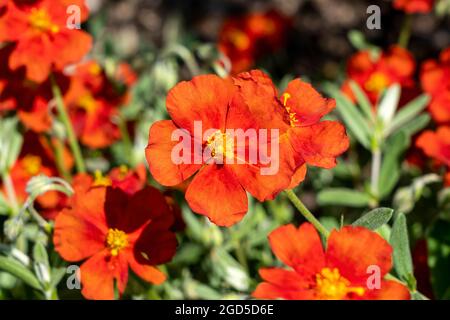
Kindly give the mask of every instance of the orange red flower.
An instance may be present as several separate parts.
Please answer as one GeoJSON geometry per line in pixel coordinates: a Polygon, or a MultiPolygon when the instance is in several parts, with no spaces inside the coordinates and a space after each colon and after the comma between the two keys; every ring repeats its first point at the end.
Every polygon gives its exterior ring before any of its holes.
{"type": "Polygon", "coordinates": [[[247,210],[247,198],[245,190],[261,201],[272,199],[282,190],[295,187],[304,178],[306,171],[306,163],[331,169],[336,163],[336,157],[348,148],[349,142],[343,126],[337,122],[329,121],[320,122],[320,118],[334,108],[334,101],[324,99],[309,85],[297,79],[291,82],[281,101],[271,80],[261,71],[251,71],[226,80],[213,75],[199,76],[188,82],[181,82],[170,91],[167,98],[167,108],[172,120],[158,121],[151,127],[146,155],[152,175],[160,183],[166,186],[174,186],[194,176],[186,191],[186,200],[193,211],[207,216],[217,225],[228,226],[240,221],[247,210]],[[245,149],[247,154],[253,149],[264,150],[273,142],[270,136],[265,146],[251,145],[247,139],[244,146],[226,133],[227,129],[277,129],[279,134],[278,173],[271,175],[261,175],[260,170],[264,165],[245,162],[239,164],[238,148],[245,149]],[[178,164],[172,159],[173,151],[184,137],[172,140],[172,134],[177,130],[184,130],[189,140],[188,145],[195,144],[194,121],[202,122],[203,132],[212,129],[217,130],[200,141],[201,150],[191,149],[187,157],[192,161],[178,164]],[[196,163],[193,159],[197,156],[201,157],[207,150],[211,151],[211,161],[196,163]],[[235,160],[234,164],[217,162],[217,156],[235,160]],[[233,145],[234,149],[227,150],[226,145],[233,145]]]}
{"type": "Polygon", "coordinates": [[[145,186],[147,175],[145,166],[142,164],[133,169],[131,169],[124,165],[114,168],[105,176],[100,170],[95,171],[94,176],[87,174],[77,174],[74,178],[72,182],[75,191],[86,191],[93,187],[97,187],[101,186],[105,187],[110,186],[114,188],[118,188],[130,195],[134,194],[145,186]]]}
{"type": "Polygon", "coordinates": [[[67,107],[76,133],[83,144],[91,148],[103,148],[109,146],[121,137],[120,131],[117,124],[119,113],[119,108],[128,102],[129,97],[128,93],[128,89],[134,82],[136,78],[133,72],[127,67],[120,67],[115,74],[117,78],[109,77],[98,63],[94,61],[88,61],[88,62],[78,65],[71,77],[71,81],[69,89],[64,98],[67,107]]]}
{"type": "MultiPolygon", "coordinates": [[[[27,128],[37,132],[44,132],[49,130],[52,124],[51,109],[49,103],[52,99],[51,84],[49,78],[41,83],[34,82],[26,78],[25,72],[25,68],[21,67],[15,70],[11,70],[7,64],[3,64],[0,68],[0,113],[5,113],[12,110],[16,111],[18,117],[27,128]]],[[[67,90],[68,78],[59,73],[54,73],[55,79],[62,91],[67,90]]],[[[0,49],[0,57],[1,61],[7,61],[14,49],[11,45],[0,49]]]]}
{"type": "Polygon", "coordinates": [[[438,123],[450,123],[450,46],[441,52],[439,61],[433,60],[429,60],[423,63],[420,76],[422,86],[423,90],[431,96],[431,101],[429,105],[429,110],[434,120],[438,123]]]}
{"type": "Polygon", "coordinates": [[[305,223],[298,228],[293,225],[286,225],[278,228],[269,235],[270,246],[276,257],[291,269],[277,268],[279,267],[260,269],[259,273],[264,280],[253,293],[254,298],[268,299],[315,300],[404,300],[411,299],[408,289],[398,282],[384,279],[392,267],[392,249],[388,242],[376,233],[362,227],[346,226],[339,230],[333,230],[329,236],[326,251],[322,246],[321,240],[317,232],[311,224],[305,223]],[[378,288],[368,284],[368,278],[372,273],[368,271],[370,266],[376,266],[379,271],[380,279],[378,288]]]}
{"type": "Polygon", "coordinates": [[[243,71],[249,70],[259,58],[268,53],[274,52],[282,46],[285,41],[286,33],[289,23],[286,18],[275,11],[269,11],[267,12],[254,12],[243,16],[230,18],[225,21],[219,35],[219,50],[225,54],[230,60],[231,64],[231,73],[236,74],[243,71]]]}
{"type": "Polygon", "coordinates": [[[374,106],[380,97],[380,94],[391,85],[398,82],[402,87],[403,96],[406,90],[414,90],[414,82],[413,77],[415,69],[415,60],[410,52],[398,46],[392,46],[385,52],[383,52],[377,57],[367,50],[358,52],[349,59],[347,66],[347,75],[348,79],[344,84],[342,90],[350,99],[355,100],[353,93],[349,85],[349,80],[355,81],[364,91],[374,106]]]}
{"type": "Polygon", "coordinates": [[[420,135],[416,141],[416,146],[424,151],[427,156],[430,157],[438,163],[445,165],[447,169],[447,173],[444,179],[446,185],[450,185],[448,177],[450,170],[450,126],[441,126],[434,132],[430,130],[425,131],[420,135]]]}
{"type": "Polygon", "coordinates": [[[394,0],[393,6],[397,9],[411,14],[414,13],[428,13],[432,11],[434,4],[435,0],[394,0]]]}
{"type": "Polygon", "coordinates": [[[75,193],[71,200],[71,207],[63,210],[56,218],[53,241],[57,252],[67,261],[75,262],[85,260],[80,267],[80,274],[83,296],[89,299],[113,299],[115,284],[120,295],[124,292],[128,281],[129,267],[137,275],[146,281],[155,284],[160,284],[165,281],[166,277],[156,266],[169,261],[175,253],[177,244],[175,234],[169,230],[173,223],[173,217],[163,195],[155,188],[147,187],[137,193],[130,195],[118,188],[106,187],[97,187],[84,192],[75,193]]]}
{"type": "Polygon", "coordinates": [[[92,37],[81,30],[67,28],[67,21],[69,17],[66,11],[69,4],[78,5],[82,11],[80,17],[82,23],[87,17],[87,8],[83,0],[70,1],[64,0],[42,0],[38,1],[28,1],[24,4],[19,1],[7,1],[6,11],[0,19],[0,41],[14,44],[14,49],[8,60],[9,67],[14,70],[22,66],[26,68],[26,78],[36,82],[44,82],[52,71],[60,71],[68,65],[77,62],[90,50],[92,43],[92,37]]]}
{"type": "Polygon", "coordinates": [[[246,190],[261,201],[272,198],[289,185],[291,175],[280,158],[278,173],[271,175],[262,175],[259,170],[265,166],[261,162],[251,163],[246,159],[237,159],[239,150],[245,149],[247,155],[250,149],[255,150],[258,146],[250,145],[247,138],[243,143],[227,133],[227,129],[258,129],[262,128],[238,93],[238,87],[229,79],[223,79],[213,75],[203,75],[186,82],[182,82],[175,86],[168,94],[166,103],[168,112],[172,119],[155,122],[150,129],[146,155],[152,175],[161,184],[167,186],[176,186],[193,175],[193,178],[186,190],[186,200],[193,211],[205,215],[218,225],[228,226],[240,221],[248,209],[246,190]],[[201,151],[194,148],[186,155],[190,160],[177,165],[172,158],[173,149],[180,143],[192,144],[196,143],[201,145],[201,151]],[[209,132],[208,136],[201,137],[195,136],[194,127],[195,120],[202,124],[201,136],[209,132]],[[176,131],[185,132],[185,137],[180,137],[174,141],[171,135],[176,131]],[[232,159],[232,161],[219,161],[218,159],[232,159]],[[195,161],[196,156],[200,157],[200,162],[195,161]],[[204,161],[203,154],[210,158],[204,161]]]}

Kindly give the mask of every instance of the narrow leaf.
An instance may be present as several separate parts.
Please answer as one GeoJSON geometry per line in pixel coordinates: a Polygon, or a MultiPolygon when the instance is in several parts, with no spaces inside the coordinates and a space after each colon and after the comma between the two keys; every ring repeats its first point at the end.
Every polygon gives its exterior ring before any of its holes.
{"type": "Polygon", "coordinates": [[[388,222],[391,218],[394,210],[389,208],[377,208],[370,211],[352,223],[353,226],[361,226],[367,228],[371,230],[375,230],[388,222]]]}
{"type": "Polygon", "coordinates": [[[363,207],[367,206],[370,202],[370,197],[366,193],[354,190],[343,188],[330,188],[322,191],[318,194],[317,200],[320,205],[339,205],[353,207],[363,207]]]}
{"type": "Polygon", "coordinates": [[[35,289],[42,290],[41,286],[38,280],[33,273],[19,262],[12,258],[8,257],[0,256],[0,269],[5,271],[13,275],[35,289]]]}
{"type": "Polygon", "coordinates": [[[410,121],[414,119],[419,113],[425,109],[430,99],[428,95],[422,94],[407,104],[396,114],[389,127],[388,130],[389,133],[392,133],[399,129],[410,121]]]}
{"type": "Polygon", "coordinates": [[[388,125],[391,122],[397,108],[400,97],[401,90],[400,85],[394,84],[387,89],[378,107],[378,116],[382,119],[384,124],[388,125]]]}
{"type": "Polygon", "coordinates": [[[394,222],[390,239],[390,242],[393,248],[393,254],[394,266],[397,273],[400,278],[405,281],[410,282],[413,272],[412,260],[410,251],[408,233],[405,214],[399,213],[394,222]]]}

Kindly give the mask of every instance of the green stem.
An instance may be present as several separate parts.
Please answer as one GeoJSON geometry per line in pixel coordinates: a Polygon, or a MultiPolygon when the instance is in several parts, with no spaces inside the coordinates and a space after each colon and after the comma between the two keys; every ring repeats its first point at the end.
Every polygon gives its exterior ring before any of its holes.
{"type": "Polygon", "coordinates": [[[57,138],[53,139],[49,138],[48,140],[53,146],[53,147],[55,154],[55,160],[58,171],[62,177],[66,180],[70,182],[72,178],[70,172],[68,171],[64,162],[64,149],[63,142],[57,138]]]}
{"type": "Polygon", "coordinates": [[[306,207],[302,202],[296,195],[292,190],[284,190],[285,193],[291,202],[297,209],[305,218],[308,221],[326,238],[328,238],[329,234],[329,232],[314,216],[306,207]]]}
{"type": "MultiPolygon", "coordinates": [[[[125,119],[120,115],[119,117],[118,124],[122,139],[123,142],[125,147],[126,154],[132,159],[133,145],[128,130],[125,119]]],[[[133,165],[130,163],[128,163],[128,165],[133,165]]]]}
{"type": "Polygon", "coordinates": [[[7,197],[10,203],[13,210],[13,215],[15,215],[19,210],[19,206],[16,194],[14,187],[14,185],[10,176],[9,173],[6,173],[2,175],[2,179],[5,189],[7,197]]]}
{"type": "Polygon", "coordinates": [[[86,171],[84,162],[78,142],[71,122],[66,109],[59,86],[57,84],[53,76],[51,78],[52,91],[55,99],[59,117],[66,129],[69,144],[75,159],[75,163],[78,173],[85,173],[86,171]]]}
{"type": "Polygon", "coordinates": [[[407,14],[404,18],[404,19],[400,33],[398,43],[401,47],[406,48],[407,48],[411,34],[412,24],[413,20],[413,16],[411,14],[407,14]]]}
{"type": "Polygon", "coordinates": [[[379,147],[375,147],[372,151],[371,175],[371,191],[378,201],[379,195],[379,179],[381,167],[381,160],[382,156],[381,151],[379,147]]]}
{"type": "Polygon", "coordinates": [[[235,251],[238,261],[247,273],[249,272],[249,269],[245,253],[241,245],[241,243],[239,240],[235,242],[235,251]]]}

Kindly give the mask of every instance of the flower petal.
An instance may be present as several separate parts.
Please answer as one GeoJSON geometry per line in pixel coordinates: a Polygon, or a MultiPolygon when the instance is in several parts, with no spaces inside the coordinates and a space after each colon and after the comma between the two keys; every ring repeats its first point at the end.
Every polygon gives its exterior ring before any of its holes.
{"type": "Polygon", "coordinates": [[[229,80],[223,79],[215,75],[201,75],[193,78],[191,81],[184,81],[179,83],[169,91],[166,100],[167,110],[174,123],[179,127],[187,130],[194,135],[194,121],[201,121],[203,130],[212,129],[223,130],[225,125],[226,116],[228,109],[228,105],[233,96],[236,89],[229,80]]]}
{"type": "Polygon", "coordinates": [[[286,101],[285,103],[286,107],[290,108],[290,112],[295,113],[295,116],[298,121],[298,126],[308,126],[316,123],[325,115],[332,111],[335,107],[335,103],[334,99],[325,99],[313,88],[311,84],[305,82],[300,79],[297,79],[290,81],[281,99],[286,101]],[[289,96],[283,96],[287,94],[289,96]]]}
{"type": "Polygon", "coordinates": [[[368,270],[369,266],[376,266],[380,268],[380,276],[382,277],[389,272],[392,267],[392,249],[388,242],[376,233],[365,228],[359,227],[346,226],[338,231],[334,230],[331,233],[328,240],[328,245],[326,253],[327,265],[338,269],[342,276],[348,279],[352,284],[365,284],[369,275],[368,270]]]}
{"type": "Polygon", "coordinates": [[[366,290],[366,293],[363,299],[376,300],[410,300],[410,294],[408,288],[402,284],[396,281],[384,280],[381,283],[381,289],[366,290]]]}
{"type": "Polygon", "coordinates": [[[105,250],[94,255],[81,265],[80,272],[82,287],[82,293],[84,297],[88,299],[105,300],[110,300],[114,299],[114,280],[117,280],[117,287],[121,295],[124,291],[128,280],[128,266],[127,261],[123,255],[119,255],[115,257],[110,256],[107,250],[105,250]]]}
{"type": "Polygon", "coordinates": [[[256,289],[252,294],[253,297],[260,299],[277,299],[279,298],[291,300],[303,300],[312,299],[314,296],[313,290],[308,290],[309,281],[294,271],[277,268],[272,268],[268,269],[259,269],[260,276],[266,281],[259,284],[256,289]]]}
{"type": "MultiPolygon", "coordinates": [[[[180,129],[176,127],[172,121],[168,120],[155,122],[150,129],[149,136],[149,143],[146,149],[146,158],[149,165],[150,171],[154,178],[161,184],[167,186],[174,186],[179,184],[187,179],[201,167],[201,164],[188,164],[182,163],[176,165],[172,158],[172,153],[177,144],[182,143],[182,147],[191,147],[191,139],[188,134],[182,135],[178,141],[172,141],[171,137],[174,131],[180,129]]],[[[193,156],[189,155],[185,160],[194,162],[193,156]]]]}
{"type": "Polygon", "coordinates": [[[219,165],[213,164],[211,165],[206,165],[193,179],[188,188],[186,194],[186,199],[190,207],[194,212],[205,215],[214,223],[221,226],[229,226],[241,220],[248,209],[248,200],[245,191],[238,181],[234,173],[229,169],[227,165],[219,165]]]}
{"type": "Polygon", "coordinates": [[[349,141],[344,126],[335,121],[325,121],[306,127],[298,127],[291,129],[290,139],[293,149],[298,151],[307,164],[325,168],[333,168],[336,164],[336,158],[348,149],[349,145],[349,141]]]}
{"type": "Polygon", "coordinates": [[[307,223],[303,223],[298,229],[293,225],[291,224],[280,227],[273,231],[269,236],[269,240],[272,250],[277,257],[279,259],[287,265],[294,268],[300,268],[304,272],[314,274],[320,271],[325,263],[325,257],[321,241],[317,232],[311,224],[307,223]]]}

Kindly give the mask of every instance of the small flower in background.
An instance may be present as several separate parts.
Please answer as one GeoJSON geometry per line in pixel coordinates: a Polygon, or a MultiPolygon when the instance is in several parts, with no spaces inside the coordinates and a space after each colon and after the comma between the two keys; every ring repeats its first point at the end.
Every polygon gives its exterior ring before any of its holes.
{"type": "MultiPolygon", "coordinates": [[[[19,118],[26,127],[36,132],[46,132],[51,128],[52,122],[51,111],[49,105],[50,100],[52,99],[51,84],[49,78],[41,83],[34,82],[26,78],[25,67],[20,67],[15,70],[11,70],[7,64],[3,64],[0,68],[0,114],[10,111],[16,111],[19,118]]],[[[66,92],[69,81],[68,78],[60,73],[54,74],[56,81],[62,90],[66,92]]],[[[7,46],[0,49],[0,60],[7,61],[13,51],[13,46],[7,46]]]]}
{"type": "Polygon", "coordinates": [[[114,188],[118,188],[130,195],[131,195],[143,189],[146,183],[147,175],[145,166],[142,164],[133,169],[131,169],[124,165],[112,169],[107,175],[103,175],[101,171],[97,170],[93,176],[88,174],[77,174],[74,178],[72,183],[74,190],[84,192],[93,187],[97,187],[101,186],[105,187],[110,186],[114,188]]]}
{"type": "MultiPolygon", "coordinates": [[[[28,195],[26,191],[26,187],[29,180],[34,176],[42,174],[48,176],[57,176],[58,172],[55,163],[53,151],[47,140],[43,137],[29,131],[24,138],[24,144],[18,159],[12,168],[10,173],[17,199],[20,203],[24,203],[28,195]]],[[[60,210],[66,206],[67,202],[67,197],[62,193],[55,191],[48,191],[36,199],[36,207],[41,213],[44,218],[49,219],[53,219],[60,210]]],[[[64,149],[63,160],[67,170],[73,167],[73,158],[68,150],[64,149]]],[[[1,192],[5,193],[4,187],[0,185],[1,192]]]]}
{"type": "MultiPolygon", "coordinates": [[[[347,68],[347,74],[348,80],[352,80],[359,84],[369,98],[371,103],[375,105],[380,97],[381,93],[391,85],[398,82],[402,87],[402,98],[411,98],[407,91],[412,91],[413,95],[416,90],[413,77],[416,67],[414,58],[410,52],[398,46],[392,46],[386,51],[379,54],[366,50],[355,53],[348,61],[347,68]]],[[[346,81],[341,89],[350,99],[355,100],[348,81],[346,81]]]]}
{"type": "Polygon", "coordinates": [[[407,13],[413,14],[414,13],[428,13],[432,11],[434,4],[435,0],[394,0],[393,5],[395,9],[401,10],[407,13]]]}
{"type": "Polygon", "coordinates": [[[128,88],[135,82],[136,77],[129,67],[123,64],[119,65],[113,77],[109,77],[98,63],[94,61],[89,61],[82,64],[78,65],[71,76],[70,86],[64,97],[64,99],[74,126],[74,129],[83,144],[91,148],[103,148],[109,146],[121,137],[120,131],[117,124],[117,118],[119,114],[119,108],[128,103],[129,99],[128,88]]]}
{"type": "Polygon", "coordinates": [[[423,90],[431,96],[431,101],[429,105],[429,110],[435,122],[440,124],[445,123],[450,123],[450,47],[443,50],[440,55],[439,61],[433,60],[432,59],[425,61],[422,65],[420,77],[423,90]]]}
{"type": "Polygon", "coordinates": [[[219,50],[227,56],[231,63],[231,73],[236,74],[240,72],[249,70],[255,63],[260,58],[267,54],[273,53],[282,47],[286,39],[286,33],[289,26],[289,22],[287,18],[275,11],[269,11],[267,12],[255,12],[242,16],[228,18],[224,23],[220,32],[218,41],[219,50]]]}
{"type": "Polygon", "coordinates": [[[115,282],[120,296],[124,291],[128,281],[129,267],[137,275],[146,281],[155,284],[161,284],[167,277],[155,266],[170,261],[176,251],[177,241],[174,233],[169,230],[173,223],[173,217],[163,195],[156,188],[148,187],[130,196],[119,188],[103,187],[97,187],[85,192],[76,193],[71,200],[71,207],[63,210],[56,218],[53,241],[57,252],[67,261],[75,262],[85,260],[81,265],[80,272],[83,296],[89,299],[113,299],[115,295],[115,282]]]}
{"type": "Polygon", "coordinates": [[[291,167],[295,169],[295,173],[292,177],[289,189],[296,187],[304,178],[306,174],[306,164],[329,169],[336,165],[336,158],[347,150],[349,146],[349,141],[344,126],[336,121],[320,121],[322,117],[331,112],[335,106],[335,101],[331,99],[325,99],[309,84],[298,79],[289,82],[284,93],[279,96],[275,86],[269,77],[261,71],[255,70],[238,75],[234,81],[240,88],[240,92],[249,108],[265,126],[279,128],[281,136],[282,150],[291,167]]]}
{"type": "Polygon", "coordinates": [[[418,138],[416,142],[416,146],[424,151],[427,156],[432,158],[438,164],[446,166],[447,172],[444,178],[446,186],[450,186],[450,181],[449,177],[450,169],[450,127],[446,126],[441,126],[434,132],[430,130],[424,131],[418,138]]]}
{"type": "MultiPolygon", "coordinates": [[[[14,70],[22,66],[26,68],[26,78],[36,82],[44,82],[52,71],[61,71],[68,65],[79,61],[90,49],[92,45],[92,39],[90,35],[80,30],[67,28],[67,22],[68,16],[66,11],[69,1],[56,0],[42,0],[23,3],[19,1],[9,1],[6,6],[6,11],[0,18],[0,42],[9,42],[14,49],[8,60],[9,67],[14,70]]],[[[78,4],[83,10],[81,17],[84,21],[87,17],[87,8],[82,0],[70,1],[70,4],[78,4]]]]}
{"type": "Polygon", "coordinates": [[[254,298],[271,299],[280,298],[294,300],[402,300],[411,299],[408,289],[398,282],[384,279],[392,267],[392,249],[388,242],[376,233],[361,227],[346,226],[339,230],[333,230],[329,236],[326,250],[323,249],[320,237],[312,225],[304,223],[298,229],[292,225],[281,226],[269,235],[269,239],[272,250],[277,258],[292,269],[274,268],[260,269],[260,274],[264,281],[256,289],[253,293],[254,298]],[[370,266],[375,266],[379,267],[381,277],[380,288],[368,289],[367,280],[371,274],[367,271],[370,266]]]}

